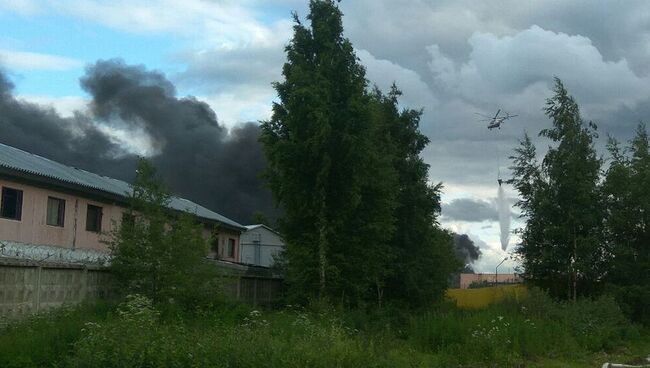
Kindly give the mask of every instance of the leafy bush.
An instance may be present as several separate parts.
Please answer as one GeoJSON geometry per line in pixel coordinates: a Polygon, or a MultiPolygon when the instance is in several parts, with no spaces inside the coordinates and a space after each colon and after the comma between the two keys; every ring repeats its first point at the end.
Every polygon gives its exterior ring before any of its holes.
{"type": "Polygon", "coordinates": [[[107,241],[112,253],[111,269],[124,293],[133,293],[146,295],[157,303],[179,304],[185,307],[212,303],[219,294],[219,289],[216,284],[216,270],[204,261],[207,250],[207,243],[203,232],[204,228],[190,215],[186,213],[179,214],[169,208],[171,197],[152,165],[142,158],[139,163],[132,194],[129,199],[129,211],[116,229],[111,232],[107,241]]]}
{"type": "Polygon", "coordinates": [[[480,281],[475,281],[471,282],[468,288],[472,289],[477,288],[483,288],[493,286],[486,280],[482,280],[480,281]]]}
{"type": "Polygon", "coordinates": [[[608,288],[608,293],[613,296],[627,317],[634,321],[642,324],[647,327],[650,327],[650,285],[638,285],[618,286],[610,285],[608,288]]]}

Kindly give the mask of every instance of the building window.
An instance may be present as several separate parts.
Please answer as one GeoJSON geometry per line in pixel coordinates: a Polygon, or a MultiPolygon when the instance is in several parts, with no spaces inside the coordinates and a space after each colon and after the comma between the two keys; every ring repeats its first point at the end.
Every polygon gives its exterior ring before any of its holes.
{"type": "Polygon", "coordinates": [[[235,239],[230,238],[229,240],[228,238],[228,250],[227,248],[228,254],[227,252],[229,258],[234,258],[235,254],[235,239]]]}
{"type": "Polygon", "coordinates": [[[47,217],[46,221],[47,225],[57,226],[62,227],[64,226],[65,206],[65,200],[57,198],[52,197],[48,197],[47,208],[47,217]]]}
{"type": "Polygon", "coordinates": [[[102,212],[102,207],[95,206],[89,204],[87,208],[86,226],[86,230],[93,232],[101,232],[102,212]]]}
{"type": "Polygon", "coordinates": [[[0,216],[4,218],[17,220],[21,220],[23,191],[6,187],[2,187],[2,195],[0,207],[0,216]]]}

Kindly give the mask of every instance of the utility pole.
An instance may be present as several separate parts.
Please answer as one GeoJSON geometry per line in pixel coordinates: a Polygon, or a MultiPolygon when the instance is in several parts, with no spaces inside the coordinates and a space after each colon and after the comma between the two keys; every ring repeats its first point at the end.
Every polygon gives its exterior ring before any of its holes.
{"type": "Polygon", "coordinates": [[[496,266],[495,271],[495,285],[498,284],[498,269],[501,264],[507,260],[508,260],[509,257],[506,257],[496,266]]]}

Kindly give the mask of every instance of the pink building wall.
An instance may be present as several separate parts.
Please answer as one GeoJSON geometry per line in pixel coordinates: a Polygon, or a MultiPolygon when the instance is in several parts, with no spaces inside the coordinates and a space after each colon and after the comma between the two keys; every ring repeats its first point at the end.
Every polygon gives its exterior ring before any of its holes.
{"type": "MultiPolygon", "coordinates": [[[[239,232],[221,228],[216,229],[217,236],[212,240],[212,244],[210,244],[210,250],[207,257],[234,262],[239,262],[240,244],[240,236],[239,232]],[[231,257],[228,256],[228,239],[235,239],[235,244],[234,255],[231,257]]],[[[211,232],[212,231],[206,229],[207,237],[209,237],[211,232]]]]}
{"type": "MultiPolygon", "coordinates": [[[[46,189],[4,179],[0,179],[0,187],[6,187],[23,191],[21,220],[15,220],[0,217],[0,240],[6,240],[39,245],[52,245],[66,248],[85,249],[108,252],[108,246],[101,241],[107,237],[99,233],[86,230],[86,218],[88,204],[102,207],[101,231],[106,234],[122,221],[122,215],[126,210],[123,206],[113,203],[94,200],[54,190],[46,189]],[[48,196],[65,200],[64,227],[48,225],[46,221],[48,196]]],[[[237,261],[239,254],[239,232],[220,228],[218,238],[219,252],[224,260],[237,261]],[[227,257],[227,242],[229,238],[235,239],[235,257],[227,257]]],[[[211,227],[206,226],[204,233],[207,240],[212,234],[211,227]]],[[[210,256],[214,257],[216,253],[211,250],[210,256]]]]}
{"type": "Polygon", "coordinates": [[[124,209],[116,204],[106,203],[64,193],[0,179],[0,186],[23,190],[22,207],[22,215],[20,220],[9,219],[0,217],[0,239],[40,245],[51,245],[69,248],[107,251],[107,246],[100,241],[100,233],[86,231],[86,216],[88,204],[102,207],[102,219],[101,228],[103,232],[108,232],[121,220],[124,209]],[[64,227],[47,225],[46,216],[48,196],[65,200],[64,227]]]}

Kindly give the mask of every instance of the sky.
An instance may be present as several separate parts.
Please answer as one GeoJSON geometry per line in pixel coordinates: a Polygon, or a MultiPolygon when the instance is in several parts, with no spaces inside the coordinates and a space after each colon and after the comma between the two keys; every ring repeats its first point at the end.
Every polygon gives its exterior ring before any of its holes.
{"type": "MultiPolygon", "coordinates": [[[[650,3],[643,1],[536,1],[502,0],[498,1],[344,0],[339,4],[344,16],[345,35],[350,39],[370,81],[385,91],[394,81],[404,93],[399,103],[404,107],[423,109],[421,129],[432,141],[422,155],[430,167],[430,181],[444,183],[441,224],[457,232],[468,233],[483,253],[474,268],[480,272],[494,272],[494,267],[511,252],[516,236],[505,253],[500,248],[496,208],[497,177],[508,178],[508,157],[526,130],[533,136],[541,154],[549,143],[536,134],[550,123],[543,113],[545,99],[551,96],[554,75],[560,78],[581,107],[583,117],[598,124],[600,136],[596,143],[601,151],[608,134],[623,141],[630,138],[638,121],[646,120],[650,107],[650,3]],[[488,131],[474,113],[493,114],[499,109],[518,115],[498,130],[488,131]]],[[[18,99],[52,107],[64,117],[89,109],[90,95],[79,81],[98,60],[122,59],[126,65],[141,65],[147,70],[159,72],[175,86],[177,96],[194,96],[212,108],[219,123],[229,128],[269,118],[275,95],[271,82],[280,80],[285,47],[292,34],[292,10],[303,19],[307,13],[307,1],[287,0],[244,0],[204,1],[82,0],[72,1],[0,0],[0,67],[9,76],[18,99]]],[[[146,155],[156,149],[131,132],[112,132],[114,140],[134,152],[146,155]]],[[[509,272],[517,265],[508,259],[498,272],[509,272]]],[[[513,205],[517,194],[509,187],[505,190],[513,205]]],[[[513,227],[522,226],[513,207],[513,227]]]]}

